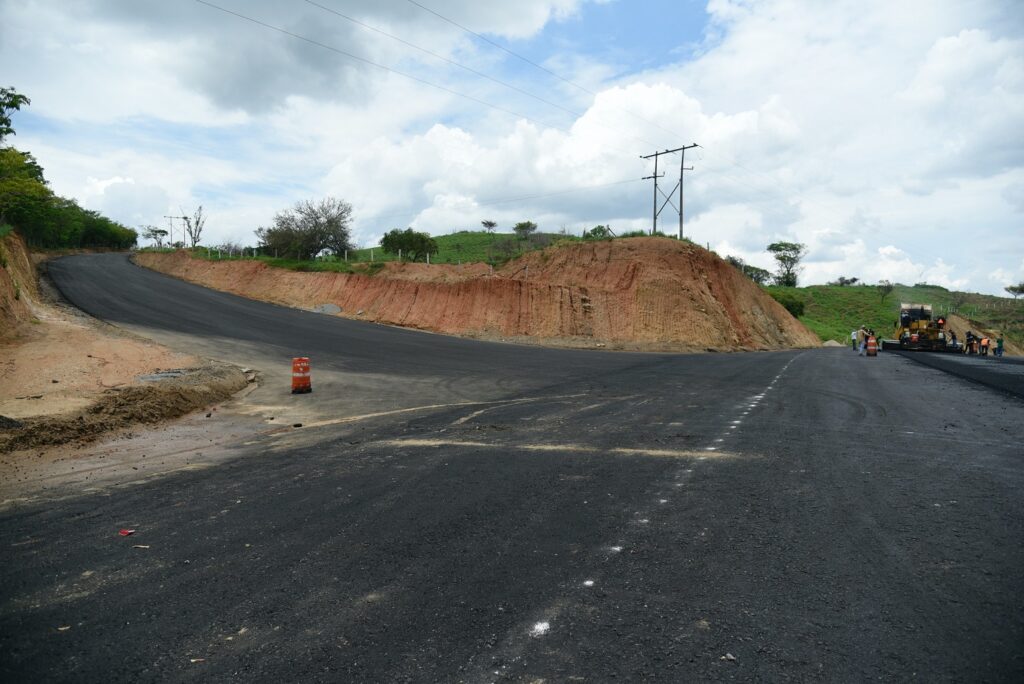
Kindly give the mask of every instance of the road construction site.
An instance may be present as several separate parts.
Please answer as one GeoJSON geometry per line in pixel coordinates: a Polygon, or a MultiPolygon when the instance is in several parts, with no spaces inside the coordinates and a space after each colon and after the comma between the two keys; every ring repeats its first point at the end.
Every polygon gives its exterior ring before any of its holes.
{"type": "Polygon", "coordinates": [[[211,290],[135,266],[123,254],[74,256],[53,262],[49,273],[65,298],[92,316],[168,349],[259,371],[261,387],[188,421],[190,461],[151,477],[135,469],[176,446],[150,438],[142,452],[111,441],[88,446],[89,475],[23,476],[27,495],[0,509],[0,542],[7,551],[0,572],[0,674],[7,680],[327,679],[353,681],[863,680],[892,679],[1018,681],[1024,674],[1024,579],[1023,366],[1015,361],[885,352],[867,359],[841,347],[724,354],[637,353],[525,346],[451,337],[294,309],[211,290]],[[313,393],[291,395],[291,358],[310,357],[313,393]],[[192,445],[219,425],[235,439],[217,439],[212,454],[192,445]]]}

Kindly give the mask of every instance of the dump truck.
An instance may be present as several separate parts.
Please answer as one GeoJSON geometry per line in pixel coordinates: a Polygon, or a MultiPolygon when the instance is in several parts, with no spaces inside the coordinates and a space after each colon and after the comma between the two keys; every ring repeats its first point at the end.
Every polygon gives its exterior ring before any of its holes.
{"type": "Polygon", "coordinates": [[[931,304],[901,303],[899,317],[895,324],[894,339],[883,341],[883,349],[893,349],[923,351],[955,351],[955,348],[951,346],[949,336],[945,328],[946,321],[941,317],[934,319],[931,304]]]}

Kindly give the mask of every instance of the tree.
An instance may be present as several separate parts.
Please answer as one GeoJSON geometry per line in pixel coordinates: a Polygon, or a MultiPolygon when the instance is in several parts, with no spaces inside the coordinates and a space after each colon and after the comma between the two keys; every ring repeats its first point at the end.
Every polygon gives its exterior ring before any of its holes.
{"type": "Polygon", "coordinates": [[[796,287],[799,264],[806,253],[806,246],[800,243],[780,242],[771,243],[766,249],[772,253],[778,264],[779,269],[775,277],[776,285],[788,287],[796,287]]]}
{"type": "Polygon", "coordinates": [[[142,226],[142,237],[145,239],[154,241],[157,248],[162,248],[163,239],[168,236],[168,231],[151,225],[142,226]]]}
{"type": "Polygon", "coordinates": [[[350,235],[351,205],[336,198],[328,197],[318,202],[307,200],[297,202],[293,208],[277,213],[272,226],[259,228],[255,231],[263,251],[284,258],[305,259],[312,258],[326,249],[337,255],[352,248],[350,235]]]}
{"type": "Polygon", "coordinates": [[[0,143],[7,135],[14,135],[15,131],[12,125],[11,114],[15,111],[19,111],[22,105],[28,105],[32,103],[28,97],[17,92],[11,87],[9,88],[0,88],[0,143]]]}
{"type": "Polygon", "coordinates": [[[771,273],[768,270],[748,264],[743,269],[744,274],[746,275],[757,284],[762,286],[768,283],[771,277],[771,273]]]}
{"type": "Polygon", "coordinates": [[[886,280],[881,280],[878,284],[878,289],[881,301],[883,304],[885,300],[894,290],[894,285],[890,281],[886,280]]]}
{"type": "Polygon", "coordinates": [[[524,221],[514,225],[513,229],[518,239],[522,240],[527,238],[531,234],[537,230],[537,225],[531,221],[524,221]]]}
{"type": "Polygon", "coordinates": [[[498,224],[492,220],[482,220],[481,224],[487,233],[493,233],[498,224]]]}
{"type": "Polygon", "coordinates": [[[182,209],[182,218],[185,224],[185,230],[193,249],[199,242],[207,218],[203,213],[203,208],[200,204],[194,212],[192,216],[186,215],[182,209]]]}
{"type": "Polygon", "coordinates": [[[770,272],[764,269],[745,263],[741,258],[729,255],[725,257],[726,261],[739,270],[739,271],[759,285],[765,285],[771,276],[770,272]]]}
{"type": "Polygon", "coordinates": [[[1022,282],[1016,285],[1005,286],[1006,293],[1007,292],[1013,296],[1015,300],[1021,295],[1024,294],[1024,280],[1022,282]]]}
{"type": "Polygon", "coordinates": [[[582,236],[584,240],[602,240],[611,239],[614,235],[609,227],[602,225],[597,225],[589,231],[584,231],[582,236]]]}
{"type": "Polygon", "coordinates": [[[46,183],[43,169],[31,153],[20,151],[12,147],[0,148],[0,180],[15,178],[29,179],[45,185],[46,183]]]}
{"type": "Polygon", "coordinates": [[[411,227],[405,230],[395,229],[385,234],[381,240],[380,245],[386,253],[397,254],[401,253],[403,257],[407,257],[414,261],[425,260],[428,254],[436,254],[438,250],[437,243],[427,233],[414,231],[411,227]]]}
{"type": "Polygon", "coordinates": [[[323,236],[323,248],[328,249],[337,256],[342,255],[346,250],[353,249],[351,234],[352,206],[348,203],[333,197],[328,197],[316,202],[310,201],[300,202],[297,206],[297,210],[304,222],[323,236]]]}

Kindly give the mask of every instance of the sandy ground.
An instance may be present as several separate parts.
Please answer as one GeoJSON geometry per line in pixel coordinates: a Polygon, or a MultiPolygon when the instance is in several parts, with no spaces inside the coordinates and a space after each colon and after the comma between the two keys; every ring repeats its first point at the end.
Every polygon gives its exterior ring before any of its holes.
{"type": "Polygon", "coordinates": [[[235,449],[250,437],[281,429],[270,423],[236,413],[233,409],[247,392],[243,392],[231,400],[212,406],[208,412],[195,412],[179,420],[166,421],[155,427],[148,425],[111,432],[96,441],[26,449],[0,455],[0,509],[40,500],[48,500],[135,485],[147,480],[174,472],[201,469],[235,456],[235,449]]]}
{"type": "Polygon", "coordinates": [[[48,319],[30,326],[20,339],[0,347],[0,415],[16,419],[65,413],[83,409],[97,399],[107,390],[137,384],[140,376],[167,370],[200,366],[200,360],[195,357],[174,352],[149,342],[118,333],[115,329],[87,319],[77,319],[54,311],[48,319]]]}
{"type": "Polygon", "coordinates": [[[95,487],[142,480],[158,473],[203,466],[263,423],[245,415],[227,415],[225,404],[234,405],[235,399],[219,402],[242,387],[256,388],[255,375],[224,364],[213,364],[196,356],[179,353],[88,316],[61,301],[59,294],[44,277],[23,290],[21,314],[0,344],[0,416],[7,418],[0,427],[0,508],[60,491],[72,493],[95,487]],[[166,420],[184,413],[192,413],[179,421],[166,420]],[[208,410],[194,412],[199,405],[208,410]]]}

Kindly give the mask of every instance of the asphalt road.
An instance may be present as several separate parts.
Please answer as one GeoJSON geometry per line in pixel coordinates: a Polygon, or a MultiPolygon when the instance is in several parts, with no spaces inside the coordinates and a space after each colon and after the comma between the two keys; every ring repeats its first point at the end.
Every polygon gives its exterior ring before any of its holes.
{"type": "Polygon", "coordinates": [[[105,492],[16,508],[0,514],[0,677],[5,681],[655,681],[758,680],[1021,681],[1024,676],[1024,400],[891,353],[864,359],[845,349],[726,355],[623,355],[489,344],[370,325],[265,305],[198,288],[133,267],[114,255],[61,259],[50,270],[64,294],[90,313],[172,344],[247,363],[285,359],[300,345],[320,368],[335,368],[337,382],[305,397],[340,412],[348,380],[359,379],[358,402],[373,402],[372,382],[383,380],[388,407],[414,410],[254,437],[226,464],[105,492]]]}

